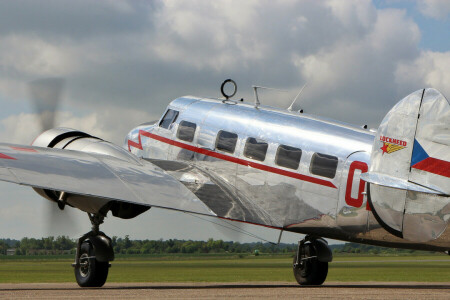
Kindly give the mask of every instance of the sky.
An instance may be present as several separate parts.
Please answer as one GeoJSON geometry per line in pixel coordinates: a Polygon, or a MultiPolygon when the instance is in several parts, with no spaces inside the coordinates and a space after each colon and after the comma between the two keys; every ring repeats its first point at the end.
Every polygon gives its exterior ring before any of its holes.
{"type": "MultiPolygon", "coordinates": [[[[262,91],[259,98],[263,104],[287,108],[304,83],[308,84],[296,106],[308,113],[375,128],[393,105],[407,95],[423,87],[434,87],[450,98],[450,1],[442,0],[403,1],[399,0],[369,1],[362,0],[292,1],[257,0],[235,1],[23,1],[0,1],[0,142],[30,144],[39,133],[38,116],[33,111],[27,92],[27,84],[36,79],[51,77],[64,77],[65,85],[56,125],[75,128],[121,145],[126,134],[136,125],[159,118],[165,107],[172,99],[185,95],[220,97],[220,83],[226,78],[233,78],[238,84],[237,98],[253,101],[251,85],[259,85],[288,90],[283,93],[271,91],[262,91]]],[[[91,229],[87,216],[70,208],[57,220],[48,214],[48,203],[28,188],[0,182],[0,237],[18,238],[64,234],[75,238],[91,229]]],[[[109,217],[101,228],[109,235],[123,236],[127,234],[136,239],[194,239],[221,238],[227,240],[256,241],[250,238],[187,214],[155,209],[132,220],[125,220],[109,217]]],[[[243,229],[255,232],[264,239],[277,241],[279,232],[246,225],[243,229]]],[[[282,242],[296,242],[300,236],[293,234],[283,234],[282,242]]]]}

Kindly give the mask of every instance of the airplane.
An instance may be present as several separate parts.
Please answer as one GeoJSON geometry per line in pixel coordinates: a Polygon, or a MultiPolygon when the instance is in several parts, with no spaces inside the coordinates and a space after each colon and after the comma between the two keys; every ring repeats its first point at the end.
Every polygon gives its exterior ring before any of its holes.
{"type": "Polygon", "coordinates": [[[321,285],[326,279],[333,253],[324,238],[389,247],[436,251],[449,253],[450,247],[450,132],[450,104],[440,92],[431,88],[421,89],[400,100],[386,115],[376,131],[304,113],[262,105],[255,86],[255,103],[233,99],[237,89],[235,82],[228,78],[221,86],[222,98],[181,97],[170,102],[158,121],[141,124],[130,131],[121,147],[75,129],[65,128],[49,129],[37,137],[30,146],[0,143],[0,180],[32,187],[40,195],[56,204],[62,210],[68,205],[87,213],[93,229],[78,239],[74,267],[76,281],[80,287],[102,287],[106,281],[114,254],[110,238],[99,229],[109,211],[116,218],[131,219],[155,207],[237,222],[242,222],[306,235],[299,243],[292,267],[295,279],[301,285],[321,285]],[[224,86],[232,84],[234,93],[224,92],[224,86]]]}

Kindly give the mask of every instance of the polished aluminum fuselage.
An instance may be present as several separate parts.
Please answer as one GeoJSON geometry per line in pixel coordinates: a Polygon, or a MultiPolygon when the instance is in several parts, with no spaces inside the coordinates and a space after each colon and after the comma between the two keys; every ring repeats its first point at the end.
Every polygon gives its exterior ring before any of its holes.
{"type": "Polygon", "coordinates": [[[222,200],[215,189],[203,198],[208,201],[203,201],[219,217],[277,228],[290,231],[336,239],[388,246],[430,250],[449,250],[449,231],[444,232],[439,239],[426,243],[413,243],[395,236],[383,229],[375,219],[367,203],[366,188],[359,176],[369,165],[374,136],[373,132],[350,125],[308,115],[263,106],[256,108],[252,105],[240,102],[198,98],[189,96],[173,100],[167,108],[180,111],[176,121],[167,129],[160,127],[159,123],[140,126],[131,131],[126,140],[126,147],[137,156],[154,161],[180,161],[195,166],[196,172],[180,168],[172,171],[172,175],[185,182],[192,182],[186,185],[193,191],[210,184],[220,185],[220,191],[226,191],[229,197],[222,200]],[[338,163],[335,178],[325,178],[311,173],[311,160],[314,153],[321,153],[338,157],[338,163]],[[274,163],[278,145],[287,145],[303,150],[299,166],[296,170],[284,168],[274,163]],[[244,145],[249,136],[268,142],[267,154],[264,161],[256,161],[244,156],[244,145]],[[220,130],[235,132],[238,136],[235,153],[223,153],[216,149],[216,137],[220,130]],[[184,120],[197,124],[194,140],[190,142],[180,141],[176,135],[179,123],[184,120]],[[203,179],[199,174],[204,172],[213,176],[203,179]],[[139,141],[139,145],[127,143],[131,140],[139,141]]]}

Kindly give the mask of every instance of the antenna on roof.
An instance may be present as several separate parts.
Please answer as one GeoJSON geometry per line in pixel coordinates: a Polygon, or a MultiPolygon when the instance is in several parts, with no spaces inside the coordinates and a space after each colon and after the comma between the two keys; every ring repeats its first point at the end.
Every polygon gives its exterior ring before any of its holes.
{"type": "Polygon", "coordinates": [[[225,101],[227,101],[227,100],[235,95],[237,91],[237,85],[234,80],[230,79],[226,79],[222,84],[220,89],[222,94],[225,98],[225,101]],[[225,88],[225,87],[229,82],[233,87],[233,92],[229,94],[226,93],[225,88]]]}
{"type": "Polygon", "coordinates": [[[287,90],[285,90],[274,88],[259,86],[257,86],[253,85],[252,88],[254,89],[255,97],[255,108],[258,108],[260,105],[261,104],[259,100],[258,95],[257,89],[266,89],[279,91],[283,92],[287,92],[287,90]]]}
{"type": "Polygon", "coordinates": [[[293,107],[293,105],[294,105],[296,101],[299,97],[304,89],[307,85],[307,84],[306,82],[300,90],[296,97],[294,99],[290,106],[287,109],[288,111],[292,111],[293,107]]]}

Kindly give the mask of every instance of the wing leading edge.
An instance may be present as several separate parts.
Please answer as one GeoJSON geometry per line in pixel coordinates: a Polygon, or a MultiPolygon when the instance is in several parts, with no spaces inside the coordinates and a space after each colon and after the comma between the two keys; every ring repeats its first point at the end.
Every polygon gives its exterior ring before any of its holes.
{"type": "Polygon", "coordinates": [[[113,200],[117,202],[135,204],[148,207],[152,206],[196,213],[204,215],[215,216],[215,214],[184,185],[157,166],[145,161],[136,160],[135,163],[106,155],[76,151],[16,145],[0,143],[0,180],[33,187],[38,189],[56,191],[65,191],[69,196],[66,203],[82,210],[95,214],[113,200]]]}

